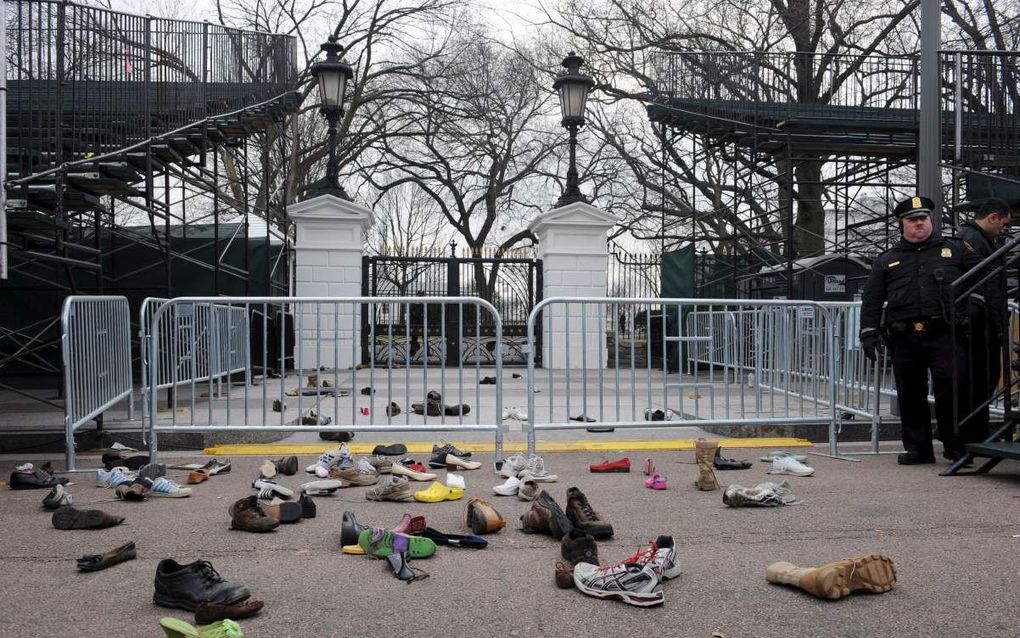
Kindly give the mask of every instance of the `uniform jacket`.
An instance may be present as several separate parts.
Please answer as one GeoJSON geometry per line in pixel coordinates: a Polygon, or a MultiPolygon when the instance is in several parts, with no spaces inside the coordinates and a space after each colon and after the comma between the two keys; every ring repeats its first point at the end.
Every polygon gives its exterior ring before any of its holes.
{"type": "MultiPolygon", "coordinates": [[[[920,320],[948,319],[952,293],[950,284],[980,260],[975,251],[966,249],[961,242],[934,235],[923,243],[913,244],[902,240],[895,246],[878,257],[874,262],[863,292],[861,315],[861,338],[877,335],[881,326],[883,303],[888,302],[885,311],[886,324],[920,320]]],[[[957,307],[958,313],[964,311],[957,307]]]]}
{"type": "MultiPolygon", "coordinates": [[[[1007,292],[1006,274],[1004,267],[977,291],[982,297],[978,305],[983,307],[986,316],[1000,326],[1004,326],[1008,315],[1006,302],[1007,292]]],[[[968,221],[961,226],[958,235],[960,241],[964,243],[964,248],[975,252],[981,261],[991,255],[998,247],[994,241],[986,235],[974,221],[968,221]]],[[[992,271],[997,265],[991,265],[975,276],[974,283],[992,271]]],[[[997,266],[1002,267],[1001,261],[997,266]]]]}

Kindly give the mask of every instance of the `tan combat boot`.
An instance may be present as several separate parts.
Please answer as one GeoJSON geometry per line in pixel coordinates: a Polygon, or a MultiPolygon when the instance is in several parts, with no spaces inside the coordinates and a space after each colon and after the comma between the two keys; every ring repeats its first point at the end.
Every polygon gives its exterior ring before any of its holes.
{"type": "Polygon", "coordinates": [[[863,591],[874,593],[883,593],[892,589],[896,582],[896,569],[892,560],[885,555],[871,554],[833,562],[816,568],[800,568],[788,562],[778,562],[767,566],[766,577],[768,582],[795,586],[817,597],[827,599],[839,599],[854,592],[863,591]]]}
{"type": "Polygon", "coordinates": [[[702,439],[697,439],[695,448],[697,465],[698,465],[698,476],[695,482],[696,487],[700,490],[705,491],[717,490],[719,486],[713,468],[713,462],[718,446],[718,441],[710,441],[702,439]]]}

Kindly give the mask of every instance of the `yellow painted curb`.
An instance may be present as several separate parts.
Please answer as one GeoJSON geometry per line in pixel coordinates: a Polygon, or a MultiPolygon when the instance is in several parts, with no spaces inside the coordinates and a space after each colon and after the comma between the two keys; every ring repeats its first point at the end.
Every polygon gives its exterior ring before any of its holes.
{"type": "MultiPolygon", "coordinates": [[[[638,451],[642,450],[661,451],[694,450],[695,439],[649,439],[651,440],[539,441],[536,448],[540,452],[638,451]]],[[[316,456],[325,451],[335,449],[337,444],[323,443],[303,443],[231,444],[215,445],[205,449],[204,454],[210,456],[278,456],[287,455],[316,456]]],[[[787,437],[766,438],[719,438],[721,448],[783,448],[812,447],[812,443],[806,439],[787,437]]],[[[453,445],[466,452],[493,453],[494,447],[493,442],[454,442],[453,445]]],[[[433,444],[429,442],[405,442],[409,454],[431,453],[433,444]]],[[[352,454],[370,454],[377,443],[347,443],[352,454]]],[[[527,445],[521,441],[506,441],[504,445],[504,452],[524,452],[527,445]]]]}

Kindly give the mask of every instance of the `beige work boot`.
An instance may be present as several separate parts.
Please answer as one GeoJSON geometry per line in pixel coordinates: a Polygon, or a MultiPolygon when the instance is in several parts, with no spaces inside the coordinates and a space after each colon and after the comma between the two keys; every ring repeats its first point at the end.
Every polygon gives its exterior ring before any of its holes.
{"type": "Polygon", "coordinates": [[[699,490],[706,491],[716,490],[719,486],[713,468],[713,461],[718,445],[718,441],[710,441],[703,439],[697,439],[695,445],[696,459],[698,467],[698,476],[694,483],[699,490]]]}
{"type": "Polygon", "coordinates": [[[838,561],[814,568],[800,568],[788,562],[779,562],[769,565],[766,570],[766,578],[769,583],[792,585],[820,598],[836,600],[858,591],[874,593],[883,593],[892,589],[896,582],[896,569],[892,559],[883,555],[871,554],[838,561]]]}

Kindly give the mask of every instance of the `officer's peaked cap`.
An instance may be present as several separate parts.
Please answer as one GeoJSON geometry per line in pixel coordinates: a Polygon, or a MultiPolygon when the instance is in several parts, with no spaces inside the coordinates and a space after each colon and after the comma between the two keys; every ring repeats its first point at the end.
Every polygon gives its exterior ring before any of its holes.
{"type": "Polygon", "coordinates": [[[929,198],[921,196],[913,196],[899,202],[894,209],[894,214],[900,219],[907,219],[926,216],[930,216],[934,207],[934,202],[929,198]]]}

